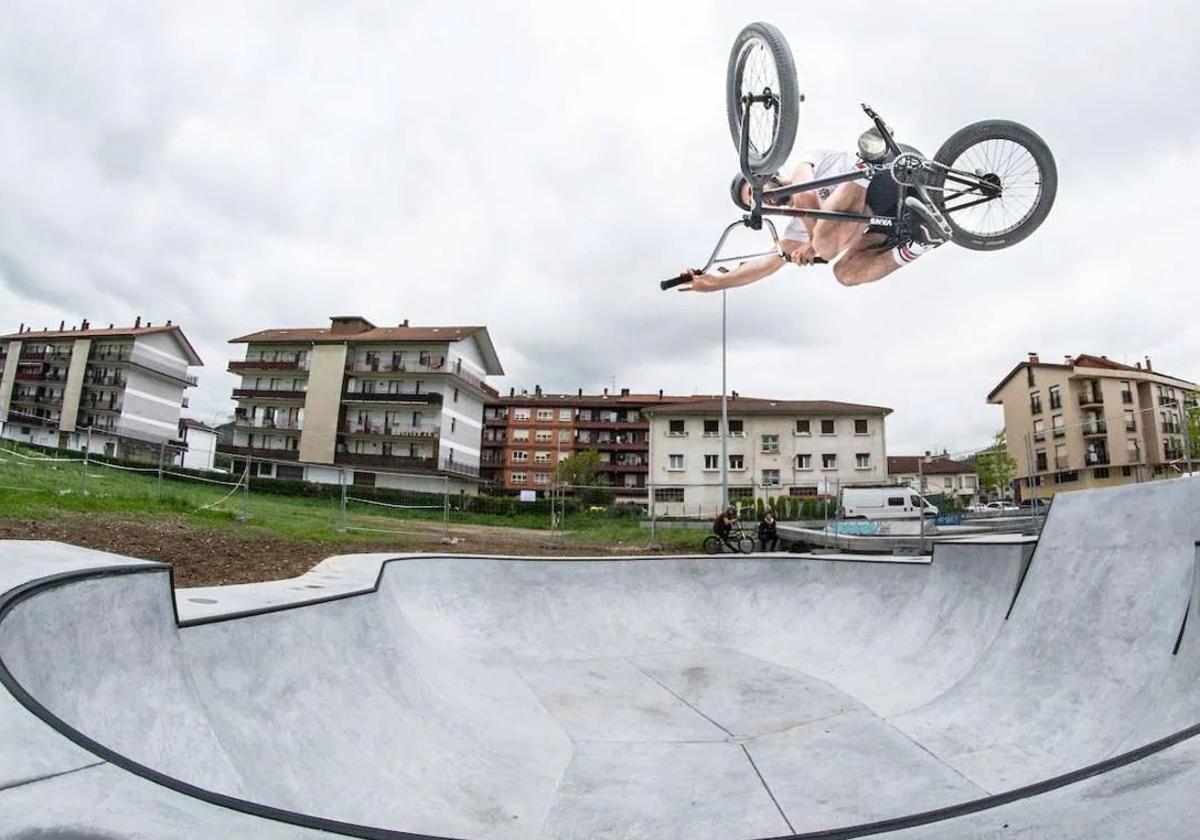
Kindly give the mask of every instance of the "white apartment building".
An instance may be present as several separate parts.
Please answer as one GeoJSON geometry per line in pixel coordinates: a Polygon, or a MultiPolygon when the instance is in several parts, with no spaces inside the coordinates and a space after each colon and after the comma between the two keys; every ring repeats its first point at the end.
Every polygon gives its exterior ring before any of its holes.
{"type": "Polygon", "coordinates": [[[212,471],[215,467],[215,457],[217,449],[217,431],[202,422],[189,418],[182,418],[179,423],[179,438],[187,447],[174,453],[175,462],[182,468],[212,471]]]}
{"type": "Polygon", "coordinates": [[[247,345],[245,359],[230,362],[228,370],[242,378],[232,397],[237,401],[233,443],[218,446],[224,454],[252,457],[254,475],[336,484],[345,470],[356,484],[440,492],[448,480],[452,490],[475,491],[479,482],[484,401],[498,396],[483,378],[504,373],[486,328],[474,326],[416,327],[405,322],[395,327],[377,327],[359,316],[333,316],[330,328],[268,329],[230,340],[247,345]]]}
{"type": "Polygon", "coordinates": [[[132,327],[93,328],[86,320],[78,327],[36,331],[23,327],[16,333],[0,336],[0,437],[39,445],[81,450],[90,445],[92,452],[119,457],[145,457],[163,443],[178,445],[180,410],[186,404],[185,389],[196,385],[196,378],[188,373],[189,367],[203,364],[179,326],[142,324],[140,316],[132,327]]]}
{"type": "MultiPolygon", "coordinates": [[[[831,401],[786,401],[734,396],[728,400],[729,434],[727,441],[729,498],[833,495],[843,486],[884,483],[887,478],[885,419],[891,408],[831,401]]],[[[721,401],[716,399],[642,409],[650,418],[650,476],[657,513],[667,516],[714,516],[721,503],[721,401]]]]}

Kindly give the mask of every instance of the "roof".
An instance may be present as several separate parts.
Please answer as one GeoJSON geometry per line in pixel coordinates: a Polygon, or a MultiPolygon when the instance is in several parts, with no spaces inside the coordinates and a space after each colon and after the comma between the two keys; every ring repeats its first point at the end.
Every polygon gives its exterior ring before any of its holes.
{"type": "Polygon", "coordinates": [[[986,400],[991,403],[999,391],[1017,374],[1022,370],[1031,367],[1048,369],[1071,370],[1078,368],[1101,369],[1160,377],[1200,389],[1198,384],[1145,367],[1132,366],[1116,362],[1106,357],[1089,354],[1079,354],[1071,359],[1071,364],[1063,364],[1023,361],[1014,366],[988,394],[986,400]]]}
{"type": "Polygon", "coordinates": [[[179,424],[181,428],[192,428],[209,432],[216,433],[218,430],[200,421],[190,418],[181,418],[179,424]]]}
{"type": "Polygon", "coordinates": [[[530,394],[526,393],[500,397],[489,401],[486,405],[519,406],[528,406],[546,405],[578,407],[643,407],[658,404],[671,405],[695,401],[708,401],[719,398],[712,395],[699,395],[689,396],[650,394],[530,394]]]}
{"type": "Polygon", "coordinates": [[[926,475],[961,474],[975,473],[975,469],[972,465],[941,456],[931,457],[922,467],[919,463],[924,456],[887,456],[887,471],[889,475],[905,475],[922,473],[926,475]]]}
{"type": "Polygon", "coordinates": [[[489,375],[499,375],[504,373],[486,326],[436,326],[420,327],[402,326],[392,327],[374,327],[358,332],[336,332],[331,328],[280,328],[263,330],[230,339],[229,343],[387,343],[412,342],[452,342],[474,338],[479,345],[489,375]]]}
{"type": "Polygon", "coordinates": [[[203,366],[203,362],[193,346],[178,325],[166,324],[159,326],[120,327],[54,330],[36,330],[28,329],[22,332],[0,335],[0,341],[19,341],[64,339],[133,337],[161,333],[173,333],[189,357],[189,366],[203,366]]]}
{"type": "MultiPolygon", "coordinates": [[[[841,415],[871,413],[891,414],[892,409],[879,406],[824,400],[774,400],[740,396],[728,398],[728,409],[730,413],[740,413],[794,415],[798,414],[821,415],[841,415]]],[[[682,403],[663,405],[663,410],[673,413],[697,414],[719,412],[721,408],[721,398],[706,398],[682,403]]]]}

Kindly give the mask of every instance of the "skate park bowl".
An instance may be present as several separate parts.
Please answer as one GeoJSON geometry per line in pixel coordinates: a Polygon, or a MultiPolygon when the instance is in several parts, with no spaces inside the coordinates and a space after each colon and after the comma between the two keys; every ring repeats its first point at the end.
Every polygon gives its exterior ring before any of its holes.
{"type": "Polygon", "coordinates": [[[300,578],[254,585],[172,591],[169,566],[47,542],[0,541],[0,838],[517,838],[1042,837],[1200,837],[1200,629],[1196,542],[1200,537],[1200,480],[1181,479],[1057,495],[1039,539],[1001,536],[938,544],[930,558],[869,562],[789,555],[561,560],[454,556],[349,555],[331,558],[300,578]]]}

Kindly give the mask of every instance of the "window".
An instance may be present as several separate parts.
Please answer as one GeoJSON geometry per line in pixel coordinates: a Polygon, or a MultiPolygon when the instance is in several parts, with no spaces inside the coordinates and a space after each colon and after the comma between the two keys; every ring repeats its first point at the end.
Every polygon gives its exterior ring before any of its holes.
{"type": "Polygon", "coordinates": [[[1109,478],[1109,470],[1106,466],[1102,468],[1093,468],[1093,477],[1096,479],[1105,479],[1109,478]]]}
{"type": "Polygon", "coordinates": [[[684,458],[683,454],[668,454],[668,465],[667,469],[670,471],[682,471],[684,468],[684,458]]]}
{"type": "Polygon", "coordinates": [[[452,433],[456,431],[456,418],[451,418],[451,421],[450,430],[452,433]]]}
{"type": "Polygon", "coordinates": [[[1078,473],[1075,471],[1058,472],[1054,477],[1055,484],[1072,483],[1078,481],[1078,473]]]}
{"type": "Polygon", "coordinates": [[[527,421],[530,417],[530,409],[526,407],[524,408],[513,408],[513,419],[527,421]]]}
{"type": "Polygon", "coordinates": [[[703,421],[703,431],[704,435],[719,435],[719,420],[709,420],[707,419],[703,421]]]}
{"type": "Polygon", "coordinates": [[[728,422],[729,434],[732,436],[740,436],[744,434],[743,429],[743,421],[739,419],[730,419],[728,422]]]}
{"type": "Polygon", "coordinates": [[[570,442],[571,433],[570,430],[564,429],[558,430],[558,441],[564,443],[570,442]]]}
{"type": "Polygon", "coordinates": [[[795,422],[795,435],[810,435],[811,420],[806,419],[797,419],[795,422]]]}
{"type": "Polygon", "coordinates": [[[1036,454],[1036,470],[1041,471],[1045,471],[1048,469],[1047,464],[1047,455],[1046,451],[1038,451],[1036,454]]]}
{"type": "Polygon", "coordinates": [[[956,486],[955,475],[942,476],[943,488],[947,490],[953,490],[956,486]]]}
{"type": "Polygon", "coordinates": [[[762,484],[765,486],[774,486],[780,484],[780,471],[777,469],[764,469],[762,472],[762,484]]]}
{"type": "Polygon", "coordinates": [[[870,469],[871,465],[870,462],[870,453],[856,453],[856,469],[870,469]]]}
{"type": "Polygon", "coordinates": [[[732,470],[740,471],[745,469],[744,456],[740,454],[736,455],[729,455],[729,469],[732,470]]]}
{"type": "Polygon", "coordinates": [[[822,468],[826,470],[833,470],[837,468],[837,455],[835,454],[827,453],[822,455],[822,468]]]}
{"type": "Polygon", "coordinates": [[[704,469],[707,471],[714,471],[719,469],[719,455],[715,454],[706,454],[704,457],[704,469]]]}
{"type": "Polygon", "coordinates": [[[655,488],[654,493],[654,502],[677,503],[684,503],[684,488],[667,487],[665,488],[655,488]]]}
{"type": "Polygon", "coordinates": [[[798,470],[812,470],[812,458],[811,454],[798,454],[795,456],[796,468],[798,470]]]}
{"type": "Polygon", "coordinates": [[[835,434],[835,421],[831,419],[821,420],[821,435],[831,435],[835,434]]]}
{"type": "Polygon", "coordinates": [[[515,472],[510,475],[510,482],[515,485],[526,484],[526,474],[522,472],[515,472]]]}
{"type": "Polygon", "coordinates": [[[1120,383],[1122,403],[1131,404],[1133,403],[1133,396],[1130,383],[1129,381],[1121,381],[1120,383]]]}
{"type": "Polygon", "coordinates": [[[553,430],[535,430],[535,441],[539,443],[548,443],[553,441],[553,430]]]}
{"type": "Polygon", "coordinates": [[[528,451],[522,450],[514,450],[511,454],[511,460],[514,462],[524,462],[528,461],[528,451]]]}
{"type": "Polygon", "coordinates": [[[1136,425],[1135,412],[1132,410],[1125,410],[1124,415],[1125,427],[1127,431],[1136,431],[1136,425]]]}
{"type": "Polygon", "coordinates": [[[1034,441],[1045,441],[1045,424],[1043,419],[1034,420],[1033,429],[1034,441]]]}
{"type": "Polygon", "coordinates": [[[1065,436],[1065,430],[1062,415],[1052,415],[1052,424],[1053,434],[1055,438],[1061,438],[1065,436]]]}
{"type": "Polygon", "coordinates": [[[1050,406],[1051,410],[1061,409],[1062,405],[1061,392],[1059,386],[1051,386],[1049,389],[1050,406]]]}
{"type": "Polygon", "coordinates": [[[685,421],[681,419],[673,419],[668,421],[668,436],[683,436],[686,434],[685,427],[685,421]]]}
{"type": "Polygon", "coordinates": [[[865,435],[869,433],[867,419],[855,419],[854,422],[855,427],[854,432],[857,435],[865,435]]]}
{"type": "Polygon", "coordinates": [[[572,410],[569,408],[563,408],[559,410],[558,419],[563,422],[569,422],[572,418],[572,410]]]}
{"type": "Polygon", "coordinates": [[[761,436],[761,452],[769,454],[777,454],[780,450],[778,434],[765,434],[761,436]]]}
{"type": "Polygon", "coordinates": [[[553,419],[554,413],[552,409],[544,409],[538,409],[536,415],[538,421],[549,421],[553,419]]]}
{"type": "Polygon", "coordinates": [[[452,401],[457,403],[459,396],[459,391],[458,387],[453,389],[452,401]]]}
{"type": "Polygon", "coordinates": [[[1065,444],[1059,444],[1055,446],[1055,464],[1056,470],[1062,470],[1068,466],[1067,448],[1065,444]]]}
{"type": "Polygon", "coordinates": [[[1132,473],[1132,470],[1130,466],[1122,466],[1122,477],[1131,477],[1132,473]]]}
{"type": "Polygon", "coordinates": [[[903,507],[905,504],[905,499],[902,497],[888,497],[887,502],[888,507],[903,507]]]}
{"type": "Polygon", "coordinates": [[[962,483],[963,489],[969,490],[973,490],[977,489],[977,476],[973,474],[964,474],[962,477],[962,483]]]}
{"type": "Polygon", "coordinates": [[[549,485],[549,474],[544,472],[539,472],[534,474],[534,484],[539,485],[549,485]]]}
{"type": "Polygon", "coordinates": [[[513,429],[512,441],[517,442],[529,441],[529,429],[513,429]]]}
{"type": "Polygon", "coordinates": [[[535,463],[542,464],[550,463],[551,459],[551,453],[548,451],[540,451],[534,453],[534,459],[535,463]]]}
{"type": "Polygon", "coordinates": [[[1040,393],[1035,391],[1030,394],[1030,409],[1032,414],[1038,414],[1042,412],[1041,396],[1040,393]]]}
{"type": "Polygon", "coordinates": [[[818,488],[815,486],[794,486],[789,488],[789,495],[797,497],[814,497],[818,495],[818,488]]]}

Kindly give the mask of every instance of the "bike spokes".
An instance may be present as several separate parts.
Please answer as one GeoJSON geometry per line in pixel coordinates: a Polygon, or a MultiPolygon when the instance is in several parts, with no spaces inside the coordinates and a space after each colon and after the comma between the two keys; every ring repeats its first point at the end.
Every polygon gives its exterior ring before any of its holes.
{"type": "Polygon", "coordinates": [[[1002,236],[1022,226],[1038,206],[1042,193],[1043,176],[1036,159],[1023,144],[1004,138],[986,140],[967,147],[956,159],[948,164],[949,170],[942,185],[944,207],[958,228],[975,235],[990,237],[1002,236]]]}
{"type": "MultiPolygon", "coordinates": [[[[777,98],[780,89],[779,71],[769,46],[761,38],[752,38],[746,42],[739,57],[741,76],[740,94],[743,98],[770,95],[777,98]]],[[[780,110],[776,101],[769,104],[757,104],[750,106],[748,121],[750,147],[756,156],[766,157],[774,145],[779,132],[780,110]]]]}

